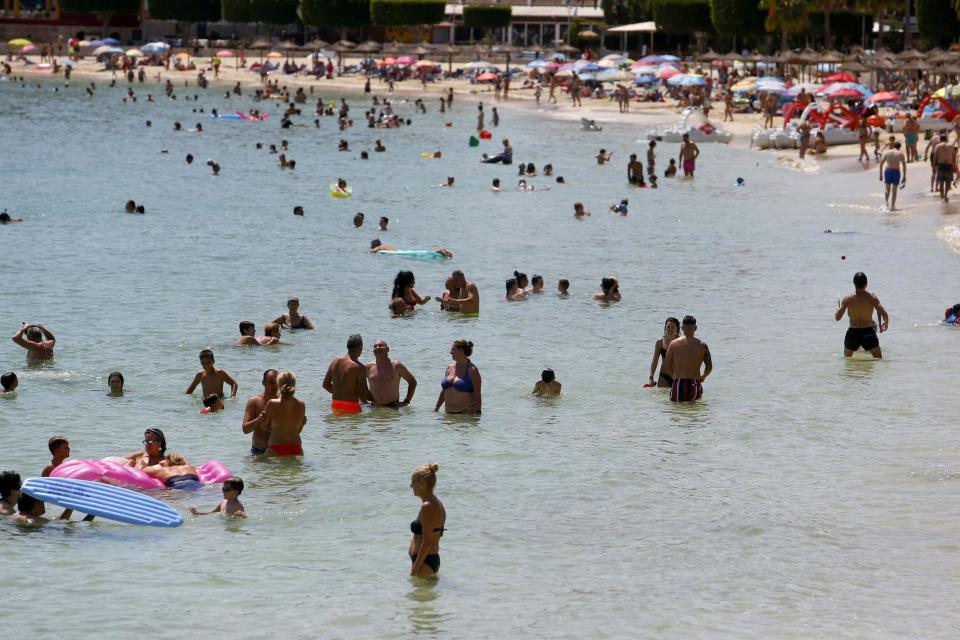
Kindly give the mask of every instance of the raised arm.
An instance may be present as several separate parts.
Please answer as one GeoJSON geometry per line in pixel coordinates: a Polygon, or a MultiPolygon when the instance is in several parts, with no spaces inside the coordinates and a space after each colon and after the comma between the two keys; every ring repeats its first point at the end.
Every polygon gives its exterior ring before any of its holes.
{"type": "Polygon", "coordinates": [[[43,325],[35,325],[42,333],[45,340],[51,342],[55,343],[56,341],[55,336],[47,329],[43,325]]]}
{"type": "Polygon", "coordinates": [[[29,325],[24,324],[11,338],[13,342],[22,347],[26,349],[30,348],[28,341],[23,338],[23,335],[26,331],[29,325]]]}

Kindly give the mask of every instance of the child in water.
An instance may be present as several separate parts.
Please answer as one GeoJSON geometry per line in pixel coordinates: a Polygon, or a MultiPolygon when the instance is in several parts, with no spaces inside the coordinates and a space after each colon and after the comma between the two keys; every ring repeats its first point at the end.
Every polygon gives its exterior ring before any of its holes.
{"type": "Polygon", "coordinates": [[[192,515],[207,515],[215,513],[221,513],[228,516],[235,517],[246,517],[243,505],[238,499],[244,488],[244,484],[241,478],[235,476],[223,481],[222,490],[224,499],[212,510],[208,512],[201,512],[191,505],[188,509],[192,515]]]}
{"type": "Polygon", "coordinates": [[[224,397],[223,384],[229,384],[231,389],[231,397],[236,397],[238,385],[224,370],[214,367],[215,360],[213,353],[210,349],[205,349],[200,352],[199,357],[202,368],[197,374],[186,391],[188,395],[193,393],[197,386],[202,384],[202,390],[205,396],[215,394],[224,397]]]}
{"type": "Polygon", "coordinates": [[[200,414],[204,414],[215,413],[223,410],[224,406],[222,398],[216,394],[210,394],[205,397],[203,401],[204,408],[199,411],[200,414]]]}
{"type": "Polygon", "coordinates": [[[558,282],[558,295],[565,297],[569,295],[569,281],[566,279],[560,279],[558,282]]]}
{"type": "Polygon", "coordinates": [[[541,380],[536,382],[532,395],[541,396],[556,396],[560,394],[561,390],[561,383],[555,379],[555,374],[552,369],[548,368],[541,373],[541,380]]]}
{"type": "Polygon", "coordinates": [[[49,477],[53,470],[67,459],[70,455],[70,446],[68,440],[62,436],[54,436],[49,439],[48,444],[48,448],[52,455],[52,461],[41,471],[41,477],[49,477]]]}
{"type": "Polygon", "coordinates": [[[622,216],[626,216],[628,213],[628,199],[622,199],[619,204],[610,206],[610,211],[616,213],[620,214],[622,216]]]}

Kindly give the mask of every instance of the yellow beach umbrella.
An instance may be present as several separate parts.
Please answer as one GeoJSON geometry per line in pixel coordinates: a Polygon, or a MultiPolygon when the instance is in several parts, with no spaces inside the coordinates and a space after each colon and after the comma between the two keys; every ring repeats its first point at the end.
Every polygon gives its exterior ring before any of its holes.
{"type": "Polygon", "coordinates": [[[21,47],[33,44],[29,39],[23,38],[16,38],[8,41],[8,45],[16,47],[21,47]]]}
{"type": "Polygon", "coordinates": [[[274,51],[269,52],[266,57],[276,59],[285,57],[284,56],[284,54],[274,51]]]}
{"type": "Polygon", "coordinates": [[[185,59],[190,58],[190,54],[185,52],[179,52],[181,53],[177,53],[175,57],[179,59],[185,59]]]}
{"type": "Polygon", "coordinates": [[[134,58],[135,57],[143,57],[144,53],[140,50],[135,48],[133,48],[126,51],[125,54],[128,57],[134,58]]]}

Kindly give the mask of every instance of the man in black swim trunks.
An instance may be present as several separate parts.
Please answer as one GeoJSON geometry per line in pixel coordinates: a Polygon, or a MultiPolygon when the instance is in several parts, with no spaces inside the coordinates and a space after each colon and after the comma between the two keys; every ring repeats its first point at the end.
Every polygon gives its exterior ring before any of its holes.
{"type": "Polygon", "coordinates": [[[857,272],[854,276],[853,281],[855,292],[845,297],[841,303],[835,315],[835,319],[839,321],[846,311],[849,317],[850,326],[847,331],[844,341],[844,357],[851,357],[855,351],[861,348],[870,352],[873,357],[879,359],[882,355],[877,334],[877,325],[873,320],[874,309],[878,313],[880,321],[879,326],[880,333],[887,330],[889,322],[888,314],[875,295],[866,289],[868,283],[866,275],[862,272],[857,272]]]}

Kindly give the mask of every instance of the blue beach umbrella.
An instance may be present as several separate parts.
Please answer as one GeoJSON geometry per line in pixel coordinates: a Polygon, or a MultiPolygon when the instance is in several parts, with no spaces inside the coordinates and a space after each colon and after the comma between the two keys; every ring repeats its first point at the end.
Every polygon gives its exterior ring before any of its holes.
{"type": "Polygon", "coordinates": [[[602,71],[603,67],[593,62],[588,62],[584,64],[578,64],[576,67],[577,71],[584,71],[591,72],[602,71]]]}
{"type": "Polygon", "coordinates": [[[170,47],[169,45],[163,42],[151,42],[141,47],[141,51],[149,53],[162,53],[168,50],[170,47]]]}
{"type": "Polygon", "coordinates": [[[547,67],[550,65],[547,61],[540,59],[532,61],[526,65],[529,68],[540,68],[547,67]]]}
{"type": "Polygon", "coordinates": [[[116,39],[110,37],[102,39],[102,43],[108,45],[112,46],[119,45],[120,41],[116,39]]]}
{"type": "Polygon", "coordinates": [[[687,75],[680,80],[678,84],[681,86],[701,86],[706,84],[705,78],[701,76],[691,75],[687,75]]]}
{"type": "Polygon", "coordinates": [[[662,61],[678,61],[681,59],[680,58],[674,55],[666,54],[659,56],[662,61]]]}
{"type": "Polygon", "coordinates": [[[654,76],[646,75],[637,76],[634,80],[634,83],[639,85],[652,84],[655,80],[654,76]]]}

